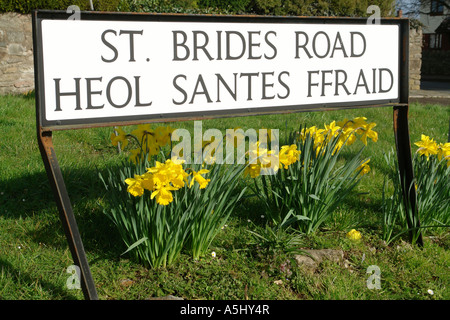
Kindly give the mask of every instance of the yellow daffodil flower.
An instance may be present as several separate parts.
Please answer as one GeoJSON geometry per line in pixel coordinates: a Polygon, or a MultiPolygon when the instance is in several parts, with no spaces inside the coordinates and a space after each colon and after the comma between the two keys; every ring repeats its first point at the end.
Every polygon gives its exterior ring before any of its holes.
{"type": "Polygon", "coordinates": [[[205,174],[209,172],[210,171],[206,169],[202,169],[198,171],[199,172],[193,171],[193,176],[190,183],[189,187],[192,187],[195,181],[199,182],[200,188],[201,189],[207,188],[206,187],[211,180],[210,179],[206,179],[201,175],[204,174],[205,174]]]}
{"type": "Polygon", "coordinates": [[[123,151],[128,144],[127,135],[121,127],[118,128],[115,129],[116,133],[117,131],[117,136],[115,133],[111,133],[110,139],[113,146],[117,146],[120,141],[120,146],[123,151]]]}
{"type": "Polygon", "coordinates": [[[372,128],[376,126],[376,123],[370,123],[366,125],[365,125],[362,130],[361,133],[361,140],[366,146],[367,144],[367,138],[373,139],[372,140],[373,142],[377,142],[378,138],[378,133],[372,130],[372,128]]]}
{"type": "Polygon", "coordinates": [[[354,241],[361,239],[361,234],[360,232],[355,230],[356,229],[352,229],[352,230],[348,232],[346,236],[351,240],[355,240],[354,241]]]}
{"type": "Polygon", "coordinates": [[[157,203],[161,205],[167,205],[171,202],[173,201],[173,196],[171,192],[169,191],[177,189],[173,187],[169,185],[170,186],[166,186],[158,188],[154,191],[153,191],[151,195],[151,199],[156,198],[157,203]]]}
{"type": "Polygon", "coordinates": [[[130,150],[131,156],[129,157],[130,161],[131,161],[135,164],[136,164],[140,161],[141,157],[141,149],[139,148],[137,149],[130,150]]]}
{"type": "Polygon", "coordinates": [[[416,151],[421,155],[425,155],[428,159],[430,155],[436,155],[438,152],[438,146],[436,142],[428,136],[422,134],[421,137],[421,141],[415,143],[415,145],[419,147],[420,148],[416,151]]]}
{"type": "Polygon", "coordinates": [[[333,137],[337,136],[339,133],[341,129],[341,127],[336,124],[336,121],[334,121],[329,124],[330,125],[325,124],[324,126],[327,133],[327,140],[329,140],[333,137]]]}
{"type": "Polygon", "coordinates": [[[167,145],[170,141],[171,139],[171,135],[174,130],[174,129],[169,126],[165,127],[157,127],[154,131],[156,142],[160,147],[163,146],[167,145]]]}
{"type": "Polygon", "coordinates": [[[127,178],[125,181],[128,185],[127,191],[131,194],[136,197],[138,196],[142,196],[144,192],[144,189],[142,185],[142,180],[140,176],[136,175],[135,176],[134,178],[127,178]]]}
{"type": "Polygon", "coordinates": [[[360,175],[364,175],[368,173],[369,171],[370,173],[370,166],[368,164],[370,161],[370,159],[367,160],[362,163],[361,164],[357,169],[357,171],[361,170],[360,175]]]}
{"type": "Polygon", "coordinates": [[[149,173],[146,173],[140,176],[141,182],[141,186],[145,189],[151,191],[154,189],[155,185],[153,179],[153,175],[149,173]]]}
{"type": "Polygon", "coordinates": [[[438,147],[438,158],[440,162],[443,158],[448,160],[448,166],[450,163],[450,142],[446,142],[448,143],[440,143],[438,147]]]}
{"type": "Polygon", "coordinates": [[[287,145],[282,146],[279,153],[279,162],[284,165],[284,168],[287,169],[289,165],[293,164],[294,163],[299,160],[299,158],[301,151],[297,150],[297,145],[293,144],[289,146],[287,145]]]}
{"type": "Polygon", "coordinates": [[[255,178],[259,176],[260,174],[261,168],[259,164],[248,164],[244,171],[244,175],[246,176],[250,175],[251,178],[255,178]]]}
{"type": "Polygon", "coordinates": [[[132,131],[131,134],[135,136],[140,142],[142,142],[144,137],[148,135],[153,135],[154,133],[155,132],[151,129],[150,124],[141,124],[143,125],[138,125],[138,128],[132,131]]]}

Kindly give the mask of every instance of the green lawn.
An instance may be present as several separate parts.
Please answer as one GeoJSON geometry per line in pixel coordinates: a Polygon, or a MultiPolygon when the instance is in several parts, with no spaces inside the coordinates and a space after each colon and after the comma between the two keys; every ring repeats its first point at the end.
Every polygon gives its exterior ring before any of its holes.
{"type": "MultiPolygon", "coordinates": [[[[449,232],[427,232],[423,249],[407,244],[407,237],[398,239],[388,246],[380,240],[380,214],[381,192],[384,175],[388,170],[383,158],[383,153],[395,149],[391,107],[372,109],[362,109],[206,120],[202,123],[203,129],[218,128],[224,133],[227,128],[263,128],[279,129],[282,136],[304,124],[321,126],[332,121],[363,116],[376,123],[380,141],[368,145],[363,154],[371,157],[371,170],[356,190],[365,194],[349,198],[319,232],[301,238],[303,248],[320,248],[343,249],[348,263],[348,267],[326,262],[312,275],[305,274],[290,262],[291,255],[281,249],[265,251],[252,244],[250,230],[264,224],[260,206],[251,198],[242,201],[224,228],[213,242],[210,249],[216,252],[216,257],[207,256],[196,262],[184,253],[175,265],[161,270],[149,270],[122,254],[126,249],[114,227],[99,207],[104,190],[96,172],[120,163],[117,149],[111,145],[109,138],[112,128],[100,128],[54,132],[55,148],[72,203],[100,299],[143,299],[171,294],[186,299],[313,299],[321,300],[338,299],[431,299],[446,300],[450,299],[449,244],[449,232]],[[378,265],[381,271],[381,290],[371,290],[366,287],[367,269],[371,265],[378,265]],[[362,232],[362,242],[352,242],[344,236],[352,227],[362,232]]],[[[70,290],[65,286],[69,275],[65,270],[73,263],[58,216],[58,212],[37,145],[35,115],[35,102],[32,96],[2,96],[0,103],[0,299],[42,299],[46,300],[83,299],[82,290],[70,290]]],[[[425,134],[440,142],[446,142],[449,128],[450,106],[411,104],[409,119],[412,144],[425,134]]],[[[194,124],[190,122],[171,123],[171,127],[192,129],[194,124]]]]}

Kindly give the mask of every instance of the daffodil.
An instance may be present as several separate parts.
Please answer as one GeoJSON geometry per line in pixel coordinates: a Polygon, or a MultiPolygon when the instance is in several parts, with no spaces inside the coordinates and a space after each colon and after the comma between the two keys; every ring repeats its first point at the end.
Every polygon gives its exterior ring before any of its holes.
{"type": "Polygon", "coordinates": [[[135,164],[136,164],[140,161],[141,157],[141,151],[143,151],[140,148],[136,149],[130,150],[131,156],[129,157],[130,161],[131,161],[135,164]]]}
{"type": "Polygon", "coordinates": [[[352,145],[356,140],[355,129],[351,126],[345,126],[342,130],[342,135],[341,133],[340,140],[346,145],[352,145]]]}
{"type": "Polygon", "coordinates": [[[155,136],[152,134],[147,134],[142,138],[142,142],[141,146],[144,152],[150,156],[157,155],[160,151],[160,146],[157,141],[155,136]]]}
{"type": "Polygon", "coordinates": [[[284,168],[287,169],[289,165],[290,165],[296,162],[299,158],[301,151],[297,150],[297,145],[293,144],[291,145],[285,145],[281,147],[279,154],[279,162],[284,165],[284,168]]]}
{"type": "Polygon", "coordinates": [[[260,159],[259,164],[261,168],[266,170],[265,173],[268,170],[274,170],[270,172],[274,173],[278,171],[280,166],[280,162],[279,155],[276,155],[274,150],[270,150],[261,158],[260,159]]]}
{"type": "Polygon", "coordinates": [[[149,154],[150,156],[159,154],[160,147],[158,143],[155,135],[155,131],[151,129],[150,124],[142,124],[144,125],[139,125],[138,128],[132,131],[131,134],[136,137],[144,153],[149,154]]]}
{"type": "Polygon", "coordinates": [[[366,123],[367,118],[365,117],[357,117],[352,120],[353,124],[353,126],[355,129],[359,128],[363,128],[367,126],[367,121],[366,123]]]}
{"type": "Polygon", "coordinates": [[[443,158],[446,159],[447,159],[449,165],[450,163],[450,142],[446,142],[448,143],[440,143],[438,147],[438,158],[440,162],[443,158]]]}
{"type": "Polygon", "coordinates": [[[255,143],[251,143],[249,146],[249,151],[248,151],[250,163],[255,164],[255,162],[260,164],[264,167],[270,166],[272,160],[273,150],[270,150],[270,151],[266,148],[262,147],[261,143],[262,142],[258,141],[255,143]]]}
{"type": "Polygon", "coordinates": [[[173,158],[167,160],[165,165],[167,172],[167,173],[170,177],[170,181],[173,186],[179,189],[180,188],[184,187],[185,183],[186,182],[187,182],[188,173],[186,173],[182,166],[182,165],[185,161],[186,160],[175,158],[177,157],[171,157],[173,158]]]}
{"type": "Polygon", "coordinates": [[[421,141],[417,142],[414,144],[420,148],[416,151],[421,155],[425,155],[428,159],[430,155],[436,155],[438,152],[438,146],[436,142],[428,136],[422,134],[421,137],[421,141]]]}
{"type": "Polygon", "coordinates": [[[169,126],[165,127],[160,126],[155,129],[154,132],[157,144],[160,146],[164,146],[170,142],[172,132],[175,130],[169,126]]]}
{"type": "Polygon", "coordinates": [[[353,121],[349,120],[346,118],[345,118],[341,121],[336,122],[337,125],[342,128],[346,128],[353,127],[353,121]]]}
{"type": "Polygon", "coordinates": [[[346,237],[352,240],[357,240],[361,239],[361,234],[360,232],[355,230],[356,229],[352,229],[352,230],[348,232],[346,236],[348,236],[346,237]]]}
{"type": "MultiPolygon", "coordinates": [[[[134,178],[129,178],[124,181],[128,184],[127,191],[135,196],[142,196],[145,189],[151,191],[152,190],[151,199],[156,198],[157,203],[163,205],[167,205],[174,200],[171,191],[177,190],[184,186],[188,175],[182,167],[183,160],[173,157],[172,159],[168,159],[164,164],[155,160],[155,167],[147,168],[147,172],[142,175],[135,175],[134,178]]],[[[205,182],[207,184],[210,180],[200,181],[201,187],[202,188],[206,187],[205,182]]],[[[198,174],[203,174],[207,172],[200,170],[198,174]]],[[[201,180],[197,176],[197,180],[201,180]]]]}
{"type": "Polygon", "coordinates": [[[138,196],[142,196],[144,192],[144,189],[142,185],[142,180],[140,176],[139,175],[135,175],[134,178],[128,178],[124,181],[128,184],[127,191],[131,194],[136,197],[138,196]]]}
{"type": "Polygon", "coordinates": [[[128,144],[127,135],[121,127],[117,128],[115,130],[117,134],[113,133],[112,132],[110,138],[113,146],[118,146],[118,143],[120,143],[120,146],[123,151],[128,144]]]}
{"type": "Polygon", "coordinates": [[[171,202],[173,201],[173,196],[171,192],[169,191],[177,189],[169,185],[167,186],[162,186],[153,191],[151,195],[151,199],[155,198],[156,196],[156,202],[161,205],[167,205],[171,202]]]}
{"type": "Polygon", "coordinates": [[[209,165],[214,164],[216,161],[216,157],[213,156],[209,154],[207,155],[203,158],[203,162],[209,165]]]}
{"type": "Polygon", "coordinates": [[[137,129],[134,130],[130,133],[133,135],[142,143],[144,137],[145,137],[148,135],[153,135],[154,133],[155,132],[151,129],[150,124],[141,124],[143,125],[138,125],[137,129]]]}
{"type": "Polygon", "coordinates": [[[198,181],[196,182],[199,183],[200,189],[202,189],[206,188],[206,187],[211,180],[210,179],[206,179],[201,175],[204,174],[205,174],[209,172],[210,171],[206,169],[202,169],[197,172],[193,170],[193,176],[190,183],[189,187],[192,187],[194,183],[194,181],[198,181]]]}
{"type": "Polygon", "coordinates": [[[327,136],[327,141],[331,140],[332,137],[334,137],[338,135],[341,129],[341,127],[336,124],[336,121],[332,121],[329,125],[326,124],[324,125],[327,136]]]}
{"type": "Polygon", "coordinates": [[[145,189],[152,191],[155,187],[155,185],[153,179],[153,175],[149,173],[146,173],[140,176],[141,181],[140,182],[142,187],[145,189]]]}
{"type": "Polygon", "coordinates": [[[361,170],[360,175],[364,175],[367,174],[370,170],[370,166],[368,164],[370,160],[369,158],[368,160],[367,160],[362,163],[361,164],[357,169],[357,171],[361,170]]]}
{"type": "Polygon", "coordinates": [[[170,185],[178,189],[184,186],[187,179],[188,174],[184,170],[181,164],[185,161],[174,157],[171,159],[167,159],[165,163],[161,163],[155,160],[155,167],[149,168],[148,167],[147,172],[152,174],[154,183],[157,188],[166,186],[170,185]]]}
{"type": "Polygon", "coordinates": [[[260,174],[261,168],[259,164],[248,164],[244,171],[244,175],[246,176],[250,175],[251,178],[255,178],[259,176],[260,174]]]}
{"type": "Polygon", "coordinates": [[[376,123],[369,123],[364,126],[361,132],[361,140],[366,146],[367,144],[367,140],[368,138],[372,139],[373,142],[377,142],[378,140],[378,133],[372,130],[372,128],[376,126],[376,123]]]}

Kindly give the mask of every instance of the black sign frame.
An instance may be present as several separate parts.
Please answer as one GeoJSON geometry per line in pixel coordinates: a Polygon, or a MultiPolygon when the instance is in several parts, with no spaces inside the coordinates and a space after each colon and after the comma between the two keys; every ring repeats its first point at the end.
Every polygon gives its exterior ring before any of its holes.
{"type": "MultiPolygon", "coordinates": [[[[36,27],[36,66],[38,71],[37,78],[39,86],[39,120],[42,127],[53,131],[88,127],[111,126],[122,124],[136,124],[146,122],[169,122],[193,119],[206,119],[222,117],[229,117],[299,112],[361,107],[382,106],[400,103],[400,96],[396,99],[377,99],[364,101],[294,105],[284,106],[271,106],[267,107],[230,109],[210,111],[157,114],[141,116],[125,116],[63,120],[47,120],[45,114],[44,71],[42,48],[42,34],[41,21],[46,19],[59,20],[67,20],[67,13],[55,11],[40,11],[34,23],[36,27]]],[[[201,15],[142,14],[82,12],[80,16],[82,20],[93,21],[131,21],[154,22],[190,22],[213,23],[233,23],[286,24],[290,23],[305,24],[324,24],[331,23],[361,25],[367,25],[367,18],[343,18],[291,17],[255,16],[223,16],[201,15]]],[[[380,25],[401,25],[408,22],[402,19],[380,19],[380,25]]],[[[403,36],[403,28],[399,28],[399,41],[400,43],[403,36]]],[[[399,70],[401,65],[401,58],[399,54],[399,70]]],[[[398,92],[400,92],[401,81],[398,82],[399,88],[398,92]]],[[[395,71],[400,75],[400,70],[395,71]]],[[[402,44],[398,43],[399,49],[402,44]]]]}

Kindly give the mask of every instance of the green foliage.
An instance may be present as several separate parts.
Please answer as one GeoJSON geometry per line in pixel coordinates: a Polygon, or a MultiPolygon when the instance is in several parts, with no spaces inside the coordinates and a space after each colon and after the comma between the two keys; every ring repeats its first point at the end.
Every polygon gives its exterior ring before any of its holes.
{"type": "Polygon", "coordinates": [[[176,12],[180,11],[181,12],[195,9],[197,6],[195,0],[182,1],[180,0],[138,0],[136,1],[128,1],[130,9],[130,11],[135,12],[176,12]]]}
{"type": "MultiPolygon", "coordinates": [[[[302,235],[299,231],[288,227],[286,228],[282,223],[274,227],[267,222],[264,227],[253,224],[252,230],[247,230],[251,236],[250,245],[254,245],[259,252],[264,252],[270,255],[275,255],[284,253],[297,254],[305,253],[299,248],[304,244],[301,237],[302,235]]],[[[290,218],[292,214],[288,214],[286,221],[290,218]]]]}
{"type": "Polygon", "coordinates": [[[248,11],[251,0],[199,0],[199,7],[204,8],[217,8],[221,10],[237,13],[241,12],[245,12],[248,11]]]}
{"type": "MultiPolygon", "coordinates": [[[[0,0],[0,12],[15,12],[27,14],[36,9],[55,10],[66,10],[69,6],[74,5],[78,6],[82,10],[90,10],[90,4],[89,0],[0,0]]],[[[128,7],[127,0],[93,0],[94,11],[118,11],[120,8],[122,11],[128,7]]]]}
{"type": "Polygon", "coordinates": [[[419,218],[420,228],[414,218],[410,208],[405,208],[401,190],[401,180],[398,165],[393,156],[393,151],[385,156],[386,163],[391,167],[390,172],[386,175],[383,190],[382,206],[383,218],[383,231],[382,238],[389,243],[397,237],[408,232],[411,233],[413,242],[417,241],[420,234],[425,234],[427,230],[439,233],[450,226],[450,166],[447,166],[447,160],[438,160],[437,157],[430,157],[428,160],[425,156],[414,153],[413,161],[415,180],[410,188],[416,188],[417,206],[419,214],[419,218]],[[409,228],[407,220],[412,221],[413,225],[409,228]],[[392,184],[392,188],[388,187],[392,184]]]}
{"type": "Polygon", "coordinates": [[[450,166],[447,165],[448,159],[444,159],[440,161],[435,157],[426,158],[425,156],[415,153],[413,161],[415,169],[415,176],[417,187],[420,221],[422,226],[442,225],[450,225],[450,166]]]}
{"type": "Polygon", "coordinates": [[[106,190],[106,203],[104,212],[113,222],[116,226],[131,255],[137,260],[153,268],[165,267],[174,263],[184,249],[196,260],[203,256],[208,249],[212,241],[224,225],[246,189],[237,190],[238,179],[243,170],[243,166],[237,166],[196,164],[184,165],[187,172],[199,172],[203,170],[207,171],[209,182],[207,186],[200,188],[194,181],[194,177],[190,177],[192,184],[185,184],[173,193],[173,201],[165,205],[158,204],[153,198],[154,193],[146,189],[142,195],[136,196],[131,196],[127,187],[126,179],[144,175],[149,167],[154,166],[159,158],[151,159],[146,158],[140,161],[135,164],[130,161],[124,161],[121,167],[108,170],[105,176],[99,174],[106,190]]]}
{"type": "Polygon", "coordinates": [[[341,164],[339,156],[342,149],[337,145],[343,140],[341,135],[332,135],[331,132],[319,146],[312,135],[307,134],[305,140],[297,140],[293,133],[290,143],[296,143],[300,152],[299,159],[287,168],[280,167],[275,175],[261,175],[262,185],[255,182],[255,193],[266,207],[266,213],[276,226],[283,226],[296,225],[298,229],[307,234],[315,232],[333,213],[337,206],[343,202],[351,193],[358,183],[362,176],[360,166],[363,162],[361,156],[362,149],[351,158],[341,164]]]}
{"type": "Polygon", "coordinates": [[[325,1],[321,0],[317,1],[309,0],[252,0],[252,8],[257,14],[276,15],[283,16],[287,15],[296,16],[339,16],[362,17],[371,16],[366,12],[369,5],[378,5],[380,8],[381,17],[391,16],[395,13],[394,11],[395,1],[389,0],[383,0],[373,1],[365,0],[361,1],[355,0],[333,0],[325,1]]]}
{"type": "MultiPolygon", "coordinates": [[[[253,14],[285,16],[355,16],[366,17],[371,14],[365,11],[369,5],[379,5],[382,17],[391,16],[395,13],[395,1],[389,0],[364,1],[348,0],[315,1],[310,0],[198,0],[93,0],[94,11],[150,12],[167,13],[202,14],[238,14],[242,13],[253,14]]],[[[65,10],[71,5],[77,5],[82,10],[90,10],[89,0],[0,0],[0,12],[8,12],[31,13],[34,9],[65,10]]]]}
{"type": "Polygon", "coordinates": [[[226,10],[221,7],[212,7],[199,5],[196,0],[129,0],[124,1],[128,1],[129,11],[134,12],[144,12],[167,13],[172,13],[195,14],[229,14],[232,13],[226,10]]]}

